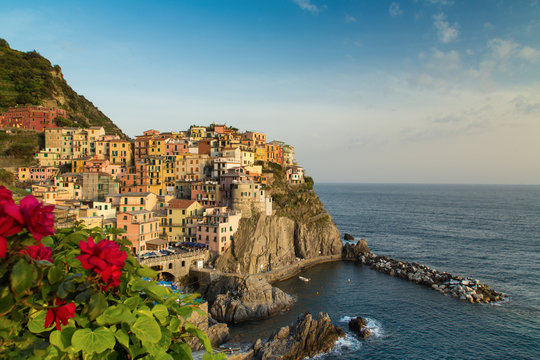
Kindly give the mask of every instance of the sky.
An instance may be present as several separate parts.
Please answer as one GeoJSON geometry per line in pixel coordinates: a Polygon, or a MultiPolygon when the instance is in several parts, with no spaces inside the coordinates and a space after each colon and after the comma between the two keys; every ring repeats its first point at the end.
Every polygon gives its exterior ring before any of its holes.
{"type": "Polygon", "coordinates": [[[150,128],[165,131],[186,129],[193,124],[225,123],[243,130],[266,132],[268,140],[282,140],[294,146],[296,159],[317,182],[392,183],[540,184],[540,2],[536,0],[422,0],[400,1],[307,0],[75,1],[0,1],[0,37],[6,39],[12,48],[23,51],[36,50],[62,69],[65,78],[75,91],[88,98],[132,138],[150,128]]]}

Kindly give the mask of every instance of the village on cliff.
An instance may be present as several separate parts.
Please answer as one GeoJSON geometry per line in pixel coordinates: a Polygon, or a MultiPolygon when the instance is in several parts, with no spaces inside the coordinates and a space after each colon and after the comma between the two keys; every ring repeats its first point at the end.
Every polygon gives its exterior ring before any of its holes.
{"type": "Polygon", "coordinates": [[[178,251],[179,245],[185,250],[210,251],[220,255],[230,247],[242,217],[250,217],[254,210],[267,215],[272,214],[272,197],[264,192],[270,175],[262,171],[265,165],[282,166],[289,184],[304,183],[304,169],[293,161],[294,148],[280,141],[267,142],[265,133],[248,131],[242,132],[226,125],[192,126],[186,131],[160,133],[156,130],[149,130],[131,140],[123,139],[117,135],[106,134],[103,127],[95,126],[84,128],[57,127],[56,116],[66,117],[65,110],[35,106],[16,106],[0,115],[0,128],[9,133],[13,129],[26,129],[44,132],[45,146],[35,157],[38,165],[13,169],[17,180],[31,188],[32,195],[44,203],[55,205],[56,226],[60,228],[73,226],[78,221],[89,227],[118,228],[124,231],[120,236],[131,241],[133,254],[141,258],[168,255],[178,251]]]}

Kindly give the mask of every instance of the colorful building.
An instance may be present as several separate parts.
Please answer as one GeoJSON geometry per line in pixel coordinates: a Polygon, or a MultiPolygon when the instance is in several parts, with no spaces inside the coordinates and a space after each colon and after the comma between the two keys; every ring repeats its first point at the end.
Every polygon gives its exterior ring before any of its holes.
{"type": "Polygon", "coordinates": [[[203,207],[199,202],[192,200],[175,199],[168,202],[167,217],[165,227],[165,232],[169,242],[179,242],[192,241],[195,239],[197,222],[202,218],[203,211],[203,207]]]}
{"type": "Polygon", "coordinates": [[[152,211],[144,210],[140,210],[136,211],[133,211],[117,213],[116,219],[117,223],[117,227],[124,230],[124,234],[121,235],[122,238],[130,240],[132,245],[131,249],[134,254],[139,254],[147,251],[147,242],[153,240],[159,239],[159,220],[154,217],[154,213],[152,211]]]}
{"type": "Polygon", "coordinates": [[[196,242],[204,245],[211,250],[220,254],[226,251],[231,245],[234,235],[238,229],[240,220],[242,216],[241,212],[228,209],[227,207],[214,207],[205,209],[202,220],[198,224],[196,242]]]}
{"type": "Polygon", "coordinates": [[[55,122],[56,117],[61,116],[59,117],[68,118],[65,110],[52,107],[51,108],[39,106],[17,106],[8,108],[8,110],[4,113],[0,119],[0,128],[13,128],[30,129],[40,131],[50,128],[56,128],[57,126],[55,122]]]}

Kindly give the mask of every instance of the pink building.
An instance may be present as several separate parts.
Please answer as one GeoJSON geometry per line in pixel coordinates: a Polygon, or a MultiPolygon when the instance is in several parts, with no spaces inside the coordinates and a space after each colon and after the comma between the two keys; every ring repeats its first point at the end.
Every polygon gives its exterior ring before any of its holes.
{"type": "Polygon", "coordinates": [[[242,215],[240,211],[231,210],[226,207],[215,207],[205,209],[202,220],[197,228],[197,236],[196,234],[197,243],[205,245],[211,250],[220,254],[226,251],[231,245],[234,235],[238,229],[239,223],[242,215]]]}
{"type": "MultiPolygon", "coordinates": [[[[148,249],[148,242],[159,238],[159,220],[152,211],[142,210],[137,211],[133,211],[118,213],[116,217],[117,221],[117,227],[124,230],[124,234],[121,235],[122,238],[130,240],[132,244],[131,249],[134,254],[145,253],[148,249]]],[[[154,240],[151,244],[155,242],[154,240]]]]}
{"type": "Polygon", "coordinates": [[[220,204],[221,198],[221,191],[219,183],[212,181],[206,181],[202,183],[196,183],[191,185],[191,200],[195,200],[199,202],[204,208],[214,207],[220,204]]]}
{"type": "Polygon", "coordinates": [[[173,139],[172,137],[165,140],[165,154],[163,155],[177,155],[185,153],[187,153],[189,148],[189,140],[184,139],[174,138],[173,139]]]}
{"type": "Polygon", "coordinates": [[[22,182],[26,181],[37,182],[48,182],[54,180],[59,171],[59,169],[55,167],[22,167],[18,169],[18,180],[22,182]]]}

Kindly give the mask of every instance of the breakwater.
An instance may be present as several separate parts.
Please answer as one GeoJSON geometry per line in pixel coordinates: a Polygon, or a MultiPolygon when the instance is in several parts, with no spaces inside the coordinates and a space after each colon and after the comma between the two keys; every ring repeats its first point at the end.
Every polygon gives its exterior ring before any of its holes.
{"type": "Polygon", "coordinates": [[[457,276],[444,272],[440,272],[427,266],[420,264],[401,261],[384,256],[378,256],[372,253],[363,253],[357,256],[358,261],[380,272],[414,282],[418,284],[428,286],[446,296],[450,296],[474,303],[493,303],[504,300],[503,294],[491,289],[488,285],[480,283],[478,280],[467,277],[457,276]]]}

